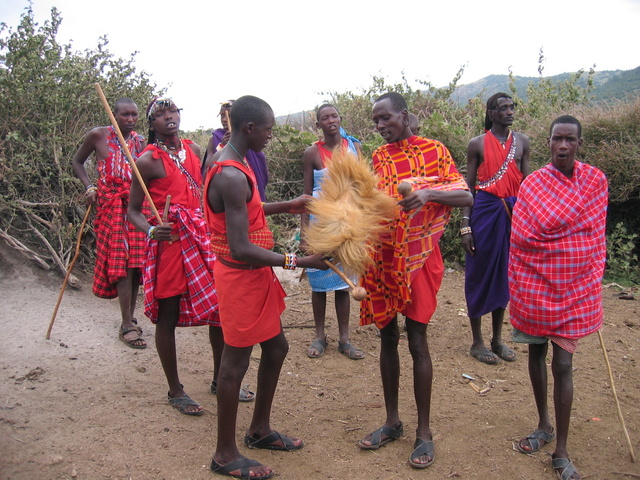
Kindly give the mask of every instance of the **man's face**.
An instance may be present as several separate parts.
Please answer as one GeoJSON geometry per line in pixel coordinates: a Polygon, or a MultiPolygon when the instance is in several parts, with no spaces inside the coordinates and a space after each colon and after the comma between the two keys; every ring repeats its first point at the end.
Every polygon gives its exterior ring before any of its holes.
{"type": "Polygon", "coordinates": [[[275,123],[275,118],[272,112],[270,113],[265,120],[259,123],[251,123],[249,133],[248,143],[249,148],[257,152],[262,151],[268,144],[272,137],[272,129],[275,123]]]}
{"type": "Polygon", "coordinates": [[[180,110],[175,105],[157,111],[154,113],[151,125],[156,133],[165,136],[178,135],[180,122],[180,110]]]}
{"type": "Polygon", "coordinates": [[[325,135],[332,135],[338,133],[341,125],[341,118],[337,111],[334,107],[324,107],[319,113],[319,117],[317,123],[318,128],[322,130],[325,135]]]}
{"type": "Polygon", "coordinates": [[[400,112],[395,112],[390,99],[386,98],[375,103],[372,110],[372,119],[377,130],[387,143],[391,143],[408,138],[412,135],[408,127],[408,112],[404,110],[400,112]]]}
{"type": "Polygon", "coordinates": [[[219,115],[220,117],[222,126],[224,130],[229,130],[228,119],[230,118],[229,116],[231,108],[231,104],[223,104],[220,109],[219,115]]]}
{"type": "Polygon", "coordinates": [[[505,126],[511,126],[513,122],[514,118],[515,110],[515,104],[512,99],[503,97],[497,99],[496,107],[491,112],[491,118],[494,123],[505,126]]]}
{"type": "Polygon", "coordinates": [[[554,166],[563,173],[568,176],[572,175],[576,152],[582,144],[582,140],[578,134],[578,126],[574,124],[555,124],[552,130],[551,136],[546,140],[551,152],[551,161],[554,166]]]}
{"type": "Polygon", "coordinates": [[[114,116],[120,129],[123,134],[128,134],[132,132],[138,120],[138,107],[133,103],[122,103],[117,105],[114,116]]]}

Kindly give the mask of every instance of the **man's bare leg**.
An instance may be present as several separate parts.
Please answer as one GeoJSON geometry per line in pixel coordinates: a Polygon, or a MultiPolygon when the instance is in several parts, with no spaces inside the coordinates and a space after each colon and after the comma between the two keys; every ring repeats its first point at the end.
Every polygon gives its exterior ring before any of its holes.
{"type": "Polygon", "coordinates": [[[133,346],[141,347],[146,346],[146,342],[141,338],[139,338],[139,334],[133,321],[139,283],[139,271],[136,269],[127,269],[127,276],[120,280],[116,285],[122,320],[120,331],[129,331],[124,335],[124,339],[133,346]]]}
{"type": "Polygon", "coordinates": [[[499,357],[485,346],[481,329],[481,317],[469,317],[472,334],[472,345],[470,349],[470,355],[483,363],[492,364],[499,362],[499,357]]]}
{"type": "Polygon", "coordinates": [[[499,308],[492,312],[492,319],[493,337],[491,343],[491,350],[502,359],[508,361],[514,361],[516,358],[516,353],[502,341],[502,331],[505,309],[499,308]]]}
{"type": "MultiPolygon", "coordinates": [[[[398,397],[400,366],[398,348],[400,336],[398,328],[397,316],[390,323],[380,330],[381,345],[380,356],[380,368],[386,412],[386,418],[384,426],[394,429],[398,428],[400,424],[398,405],[398,397]]],[[[372,435],[370,434],[359,441],[361,445],[368,446],[372,445],[372,435]]],[[[390,437],[383,434],[380,438],[381,442],[390,437]]]]}
{"type": "MultiPolygon", "coordinates": [[[[413,362],[414,392],[418,416],[418,425],[416,429],[416,438],[428,441],[432,441],[432,433],[430,429],[430,406],[433,374],[432,363],[428,346],[427,335],[427,324],[418,323],[407,317],[407,331],[409,347],[413,362]]],[[[416,463],[426,464],[432,461],[433,457],[426,455],[422,455],[412,460],[416,463]]]]}
{"type": "Polygon", "coordinates": [[[335,306],[338,323],[339,333],[339,351],[350,358],[355,360],[365,358],[365,353],[350,344],[349,335],[350,300],[350,296],[348,290],[337,290],[335,293],[335,306]]]}
{"type": "MultiPolygon", "coordinates": [[[[168,397],[173,398],[184,397],[186,394],[180,381],[178,373],[175,337],[175,330],[179,317],[179,306],[180,296],[175,296],[169,298],[159,299],[158,319],[156,325],[156,347],[169,387],[168,397]]],[[[203,410],[202,406],[189,405],[184,407],[186,412],[195,413],[199,412],[203,410]]]]}
{"type": "MultiPolygon", "coordinates": [[[[547,399],[548,385],[548,378],[546,362],[546,357],[548,350],[548,342],[541,344],[529,344],[529,353],[528,368],[538,415],[539,419],[537,429],[549,433],[553,433],[553,428],[551,424],[549,416],[547,399]]],[[[532,451],[533,449],[530,442],[526,437],[520,440],[519,445],[523,451],[532,451]]]]}
{"type": "Polygon", "coordinates": [[[315,358],[319,357],[323,354],[326,347],[325,318],[326,320],[326,292],[320,292],[312,291],[311,297],[313,314],[315,327],[315,338],[309,346],[306,354],[311,358],[315,358]]]}

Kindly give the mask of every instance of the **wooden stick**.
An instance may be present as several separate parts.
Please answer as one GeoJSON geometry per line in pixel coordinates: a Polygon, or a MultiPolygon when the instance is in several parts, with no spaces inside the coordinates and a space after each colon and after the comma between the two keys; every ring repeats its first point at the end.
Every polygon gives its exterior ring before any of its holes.
{"type": "Polygon", "coordinates": [[[162,219],[162,223],[166,223],[168,218],[169,209],[171,200],[171,195],[167,195],[167,197],[163,213],[162,219]]]}
{"type": "Polygon", "coordinates": [[[604,355],[605,361],[608,371],[611,387],[612,392],[616,404],[618,416],[626,439],[632,463],[635,463],[635,456],[632,444],[630,439],[629,434],[626,428],[624,419],[616,392],[612,370],[608,357],[603,338],[602,334],[600,330],[598,330],[598,334],[600,342],[601,347],[604,355]]]}
{"type": "Polygon", "coordinates": [[[367,294],[366,291],[363,287],[355,286],[353,282],[340,270],[331,262],[325,259],[325,263],[352,289],[351,293],[353,298],[358,301],[363,301],[367,294]]]}
{"type": "Polygon", "coordinates": [[[224,112],[227,124],[227,130],[228,130],[230,134],[232,130],[230,119],[229,110],[227,109],[226,108],[224,112]]]}
{"type": "Polygon", "coordinates": [[[101,88],[99,83],[95,83],[95,88],[111,121],[113,127],[117,135],[123,150],[130,164],[132,171],[135,175],[141,187],[154,215],[160,224],[163,223],[161,218],[138,169],[126,142],[123,136],[106,98],[101,88]]]}
{"type": "Polygon", "coordinates": [[[83,232],[91,211],[92,206],[89,204],[78,233],[75,252],[67,270],[67,272],[63,281],[55,307],[45,338],[49,340],[52,329],[62,298],[64,292],[66,288],[67,282],[72,270],[79,255],[82,236],[83,232]]]}

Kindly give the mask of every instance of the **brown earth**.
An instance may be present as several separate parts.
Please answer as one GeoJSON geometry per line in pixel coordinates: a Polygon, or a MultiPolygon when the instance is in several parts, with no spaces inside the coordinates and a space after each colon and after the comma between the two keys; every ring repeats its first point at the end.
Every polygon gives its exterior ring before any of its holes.
{"type": "MultiPolygon", "coordinates": [[[[4,246],[0,247],[1,326],[0,373],[0,479],[222,479],[208,470],[214,446],[216,423],[216,398],[208,392],[212,369],[206,328],[180,329],[178,343],[181,378],[189,394],[207,408],[204,417],[188,417],[167,406],[166,383],[153,345],[154,327],[145,319],[141,322],[149,348],[141,351],[128,348],[117,339],[118,303],[92,297],[89,276],[81,274],[82,290],[67,289],[49,341],[45,335],[60,288],[60,276],[30,266],[4,246]]],[[[555,479],[550,466],[550,446],[529,457],[514,450],[513,441],[533,430],[537,421],[527,372],[526,351],[517,345],[518,359],[514,364],[483,365],[468,356],[470,337],[463,296],[463,274],[448,271],[439,298],[441,303],[428,331],[434,366],[432,428],[435,436],[436,462],[426,471],[413,470],[406,462],[414,440],[416,416],[412,393],[411,364],[403,337],[400,406],[406,436],[377,451],[360,451],[355,442],[382,424],[384,412],[377,358],[380,343],[374,328],[358,328],[354,304],[352,341],[368,353],[364,361],[352,361],[337,353],[337,323],[330,304],[328,319],[330,342],[325,356],[311,361],[304,352],[313,334],[309,287],[291,277],[282,282],[290,295],[283,321],[290,348],[275,400],[272,427],[305,439],[303,450],[283,453],[239,448],[244,453],[273,467],[280,479],[489,479],[555,479]],[[491,387],[485,394],[478,394],[461,375],[471,374],[480,388],[491,387]]],[[[575,396],[569,443],[570,454],[585,479],[640,478],[640,464],[632,463],[619,419],[597,334],[582,341],[574,359],[575,396]]],[[[625,421],[636,453],[640,451],[640,386],[639,379],[640,334],[638,301],[619,300],[619,288],[605,288],[605,327],[603,332],[625,421]]],[[[241,440],[250,418],[253,404],[240,404],[237,438],[241,440]]],[[[255,348],[246,382],[255,387],[259,347],[255,348]]]]}

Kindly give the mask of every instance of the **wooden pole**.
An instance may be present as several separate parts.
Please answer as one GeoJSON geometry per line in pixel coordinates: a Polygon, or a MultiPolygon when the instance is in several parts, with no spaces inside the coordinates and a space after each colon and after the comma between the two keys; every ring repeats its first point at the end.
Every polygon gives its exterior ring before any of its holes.
{"type": "Polygon", "coordinates": [[[141,187],[153,213],[159,224],[163,224],[162,220],[137,167],[131,153],[108,103],[99,83],[95,83],[95,88],[111,121],[113,127],[117,135],[123,150],[130,164],[132,171],[135,175],[141,187]]]}
{"type": "Polygon", "coordinates": [[[617,409],[618,416],[626,439],[632,463],[635,463],[635,456],[632,444],[630,438],[629,434],[626,428],[624,418],[622,413],[614,383],[614,380],[611,366],[609,361],[602,334],[600,330],[598,330],[598,334],[605,361],[607,368],[610,381],[611,388],[617,409]]]}
{"type": "Polygon", "coordinates": [[[93,206],[89,205],[82,222],[77,238],[75,253],[69,265],[61,287],[51,320],[45,338],[48,340],[50,336],[55,319],[67,284],[68,279],[79,255],[82,236],[83,232],[93,206]]]}
{"type": "Polygon", "coordinates": [[[353,298],[358,301],[362,301],[366,298],[367,292],[363,287],[357,286],[340,270],[331,262],[328,260],[324,260],[327,265],[352,289],[351,293],[353,298]]]}

